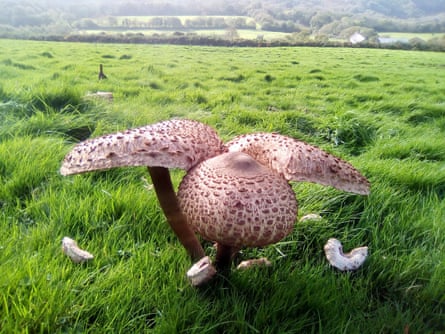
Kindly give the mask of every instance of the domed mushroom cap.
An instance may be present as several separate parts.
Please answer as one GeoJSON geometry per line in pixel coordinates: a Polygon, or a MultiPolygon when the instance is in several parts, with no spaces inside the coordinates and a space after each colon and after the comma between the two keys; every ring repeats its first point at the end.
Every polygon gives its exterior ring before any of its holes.
{"type": "Polygon", "coordinates": [[[369,194],[369,189],[370,185],[367,179],[362,175],[350,164],[324,151],[317,147],[295,139],[274,133],[256,133],[238,136],[226,144],[230,152],[244,152],[250,155],[256,160],[280,174],[288,181],[307,181],[335,187],[338,189],[354,193],[365,195],[369,194]]]}
{"type": "Polygon", "coordinates": [[[210,127],[200,122],[188,120],[172,120],[99,137],[82,142],[75,146],[65,158],[60,171],[62,175],[67,175],[124,166],[146,166],[188,169],[200,162],[224,151],[224,145],[214,130],[210,127]]]}
{"type": "Polygon", "coordinates": [[[240,152],[225,153],[205,161],[189,171],[179,186],[178,196],[179,204],[187,219],[194,229],[206,239],[226,245],[235,247],[252,246],[262,246],[276,242],[291,232],[295,222],[297,211],[297,202],[293,191],[287,181],[275,172],[260,164],[247,154],[240,152]]]}

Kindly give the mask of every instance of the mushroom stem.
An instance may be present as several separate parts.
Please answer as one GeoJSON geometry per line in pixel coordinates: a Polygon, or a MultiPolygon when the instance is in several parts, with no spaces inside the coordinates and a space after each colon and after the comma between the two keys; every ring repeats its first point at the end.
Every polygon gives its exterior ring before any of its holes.
{"type": "Polygon", "coordinates": [[[205,256],[204,251],[199,241],[190,226],[187,222],[185,217],[179,207],[177,198],[175,193],[173,187],[169,171],[167,168],[161,167],[147,167],[151,177],[158,200],[170,226],[179,239],[182,244],[186,249],[193,261],[197,261],[205,256]]]}
{"type": "Polygon", "coordinates": [[[221,272],[227,271],[229,270],[231,265],[234,252],[235,251],[236,251],[233,247],[229,246],[219,243],[217,243],[217,250],[215,260],[215,266],[218,272],[219,271],[223,271],[221,272]]]}

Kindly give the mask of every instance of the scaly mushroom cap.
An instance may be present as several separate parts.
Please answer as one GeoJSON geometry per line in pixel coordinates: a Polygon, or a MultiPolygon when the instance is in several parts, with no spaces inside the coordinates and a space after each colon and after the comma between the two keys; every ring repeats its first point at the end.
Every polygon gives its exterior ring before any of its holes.
{"type": "Polygon", "coordinates": [[[294,192],[286,180],[278,174],[259,163],[249,155],[241,152],[223,153],[198,165],[189,171],[180,184],[178,194],[179,204],[188,221],[196,231],[205,238],[231,247],[256,246],[264,246],[278,241],[291,232],[294,225],[297,213],[297,203],[294,192]]]}
{"type": "Polygon", "coordinates": [[[292,138],[273,133],[256,133],[238,136],[226,144],[230,152],[244,152],[250,155],[260,163],[270,168],[284,177],[287,181],[306,181],[318,183],[324,185],[332,186],[338,189],[354,193],[365,195],[369,194],[369,189],[370,185],[367,179],[360,174],[352,165],[316,147],[292,138]]]}
{"type": "Polygon", "coordinates": [[[62,175],[67,175],[124,166],[147,166],[171,168],[179,168],[187,170],[202,161],[224,152],[224,145],[214,130],[210,127],[200,122],[188,120],[170,120],[151,125],[99,137],[82,142],[75,146],[71,152],[65,157],[60,171],[62,175]]]}

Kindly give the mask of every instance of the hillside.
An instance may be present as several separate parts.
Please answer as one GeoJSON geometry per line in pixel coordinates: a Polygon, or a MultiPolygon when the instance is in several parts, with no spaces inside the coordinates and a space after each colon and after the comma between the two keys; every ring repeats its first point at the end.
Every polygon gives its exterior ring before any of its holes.
{"type": "Polygon", "coordinates": [[[239,15],[253,9],[263,8],[267,10],[275,10],[277,14],[291,10],[297,9],[304,12],[318,11],[337,12],[344,15],[353,14],[379,15],[396,18],[418,18],[426,16],[432,16],[445,11],[445,2],[438,0],[431,0],[427,1],[421,0],[375,0],[371,1],[363,0],[283,0],[279,1],[271,0],[211,0],[204,2],[198,2],[194,0],[175,0],[153,1],[119,0],[97,1],[93,2],[84,0],[78,1],[50,0],[46,1],[41,0],[33,1],[26,0],[10,2],[20,5],[26,3],[39,4],[44,7],[76,10],[76,6],[82,12],[99,9],[103,10],[106,6],[108,12],[114,15],[189,15],[239,15]]]}
{"type": "MultiPolygon", "coordinates": [[[[15,38],[43,38],[72,35],[85,30],[112,31],[144,28],[190,32],[191,29],[249,29],[261,32],[277,32],[295,35],[290,38],[301,40],[309,36],[318,40],[339,39],[347,40],[355,31],[360,31],[368,38],[375,38],[378,33],[395,32],[432,34],[445,32],[445,2],[437,0],[425,1],[413,0],[409,1],[395,0],[390,1],[378,0],[369,1],[361,0],[290,0],[284,1],[260,0],[211,0],[201,4],[191,0],[140,1],[106,0],[92,1],[81,0],[76,2],[58,0],[36,1],[26,0],[20,1],[0,0],[0,37],[15,38]],[[201,19],[187,25],[178,18],[187,16],[201,17],[201,19]],[[228,20],[215,19],[215,16],[230,17],[241,17],[244,19],[228,20]],[[122,23],[125,17],[141,17],[133,22],[129,20],[122,23]],[[154,17],[154,22],[148,22],[154,17]]],[[[239,35],[230,34],[231,39],[239,35]]]]}

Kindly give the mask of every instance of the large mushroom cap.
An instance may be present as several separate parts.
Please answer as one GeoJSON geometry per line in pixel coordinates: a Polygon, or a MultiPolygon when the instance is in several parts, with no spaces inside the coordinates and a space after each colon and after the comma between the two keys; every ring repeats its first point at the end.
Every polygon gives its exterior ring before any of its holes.
{"type": "Polygon", "coordinates": [[[153,124],[148,126],[133,129],[84,141],[75,146],[65,158],[60,171],[62,175],[67,175],[124,166],[152,166],[170,168],[180,168],[186,170],[206,159],[221,153],[224,149],[224,145],[214,130],[210,127],[200,122],[188,120],[172,120],[153,124]]]}
{"type": "Polygon", "coordinates": [[[189,171],[180,184],[178,194],[179,204],[187,219],[194,229],[206,239],[233,247],[252,246],[262,246],[276,242],[291,232],[296,219],[297,209],[297,203],[293,190],[285,179],[273,171],[259,163],[249,155],[241,152],[225,153],[205,161],[189,171]]]}
{"type": "Polygon", "coordinates": [[[229,151],[234,152],[238,151],[247,153],[259,162],[270,168],[284,177],[287,181],[307,181],[335,187],[338,189],[354,193],[365,195],[369,194],[370,185],[367,179],[356,170],[351,164],[324,151],[319,148],[293,138],[273,133],[253,133],[239,136],[230,141],[227,145],[229,151]]]}

